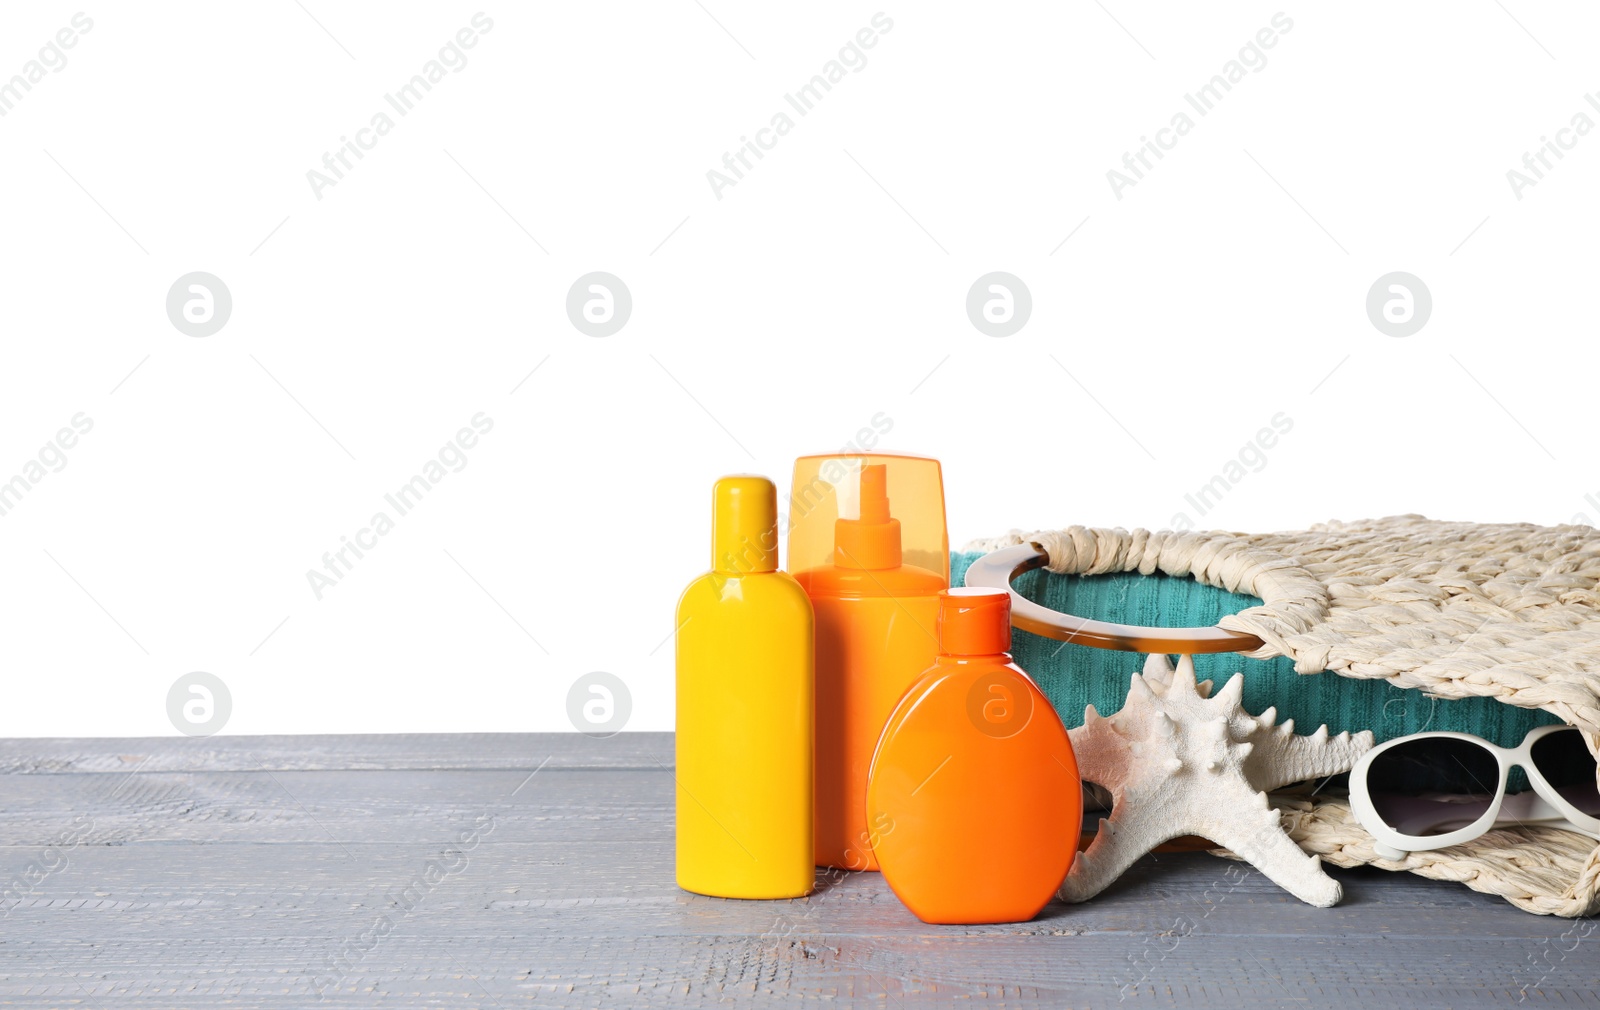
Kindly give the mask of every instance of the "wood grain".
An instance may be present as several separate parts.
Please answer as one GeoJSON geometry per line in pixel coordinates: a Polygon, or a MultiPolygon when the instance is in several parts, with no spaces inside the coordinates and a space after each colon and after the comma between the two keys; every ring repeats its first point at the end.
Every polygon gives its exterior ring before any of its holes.
{"type": "Polygon", "coordinates": [[[0,741],[0,1005],[24,1007],[503,1007],[677,1007],[825,1002],[836,1007],[902,1007],[953,1003],[1004,1006],[1373,1006],[1456,1007],[1496,1002],[1579,1005],[1600,1000],[1600,924],[1540,918],[1460,886],[1372,870],[1334,872],[1347,886],[1344,904],[1324,911],[1300,904],[1243,865],[1192,852],[1150,856],[1103,896],[1082,906],[1052,905],[1031,924],[930,928],[909,915],[874,873],[825,878],[812,898],[787,902],[722,901],[683,893],[673,885],[671,736],[626,733],[604,741],[569,735],[415,736],[0,741]]]}

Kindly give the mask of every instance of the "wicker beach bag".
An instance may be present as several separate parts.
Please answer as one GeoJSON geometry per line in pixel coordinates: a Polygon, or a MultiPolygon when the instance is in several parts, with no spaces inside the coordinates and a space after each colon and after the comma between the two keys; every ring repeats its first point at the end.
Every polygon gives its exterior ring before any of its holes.
{"type": "MultiPolygon", "coordinates": [[[[1105,714],[1118,709],[1141,660],[1128,651],[1194,654],[1201,677],[1245,672],[1245,706],[1257,712],[1271,705],[1300,725],[1373,732],[1378,741],[1425,730],[1462,730],[1510,747],[1540,723],[1564,723],[1579,727],[1592,754],[1600,750],[1600,532],[1590,527],[1444,522],[1408,515],[1358,522],[1329,522],[1306,531],[1257,534],[1070,528],[977,540],[953,556],[952,584],[1010,584],[1023,597],[1014,611],[1017,659],[1036,678],[1069,726],[1081,724],[1085,703],[1105,714]]],[[[1535,913],[1577,917],[1600,911],[1600,850],[1595,839],[1571,831],[1535,826],[1496,829],[1467,844],[1385,861],[1336,789],[1277,794],[1273,800],[1297,844],[1335,866],[1369,865],[1463,883],[1535,913]]]]}

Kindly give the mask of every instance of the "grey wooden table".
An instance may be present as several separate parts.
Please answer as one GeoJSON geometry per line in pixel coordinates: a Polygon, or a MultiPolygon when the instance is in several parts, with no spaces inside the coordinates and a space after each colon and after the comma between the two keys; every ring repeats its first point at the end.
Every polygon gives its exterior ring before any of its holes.
{"type": "Polygon", "coordinates": [[[811,899],[783,902],[722,901],[682,893],[673,885],[671,737],[629,733],[601,741],[569,734],[0,741],[1,1005],[24,1007],[179,1007],[442,1006],[664,1007],[822,1002],[841,1007],[904,1007],[948,1002],[1005,1006],[1469,1006],[1488,1002],[1575,1005],[1598,999],[1600,925],[1537,917],[1461,886],[1375,871],[1341,872],[1347,899],[1331,911],[1304,906],[1241,865],[1196,852],[1148,857],[1109,893],[1084,906],[1051,905],[1034,923],[966,928],[924,926],[908,913],[874,873],[827,880],[811,899]]]}

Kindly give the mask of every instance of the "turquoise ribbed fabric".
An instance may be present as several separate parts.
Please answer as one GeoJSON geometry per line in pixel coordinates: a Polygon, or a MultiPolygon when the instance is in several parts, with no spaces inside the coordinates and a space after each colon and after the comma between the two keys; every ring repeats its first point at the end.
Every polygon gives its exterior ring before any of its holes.
{"type": "MultiPolygon", "coordinates": [[[[1294,718],[1298,732],[1309,733],[1324,722],[1332,732],[1372,730],[1377,742],[1426,730],[1447,730],[1474,734],[1504,746],[1515,746],[1535,726],[1561,722],[1550,713],[1508,705],[1489,698],[1443,700],[1430,698],[1417,689],[1399,689],[1382,680],[1358,680],[1333,674],[1297,675],[1290,659],[1255,660],[1232,654],[1195,656],[1196,675],[1220,685],[1236,671],[1245,675],[1244,704],[1254,714],[1276,705],[1280,720],[1294,718]]],[[[1040,570],[1021,575],[1013,585],[1022,596],[1048,607],[1082,617],[1134,625],[1180,627],[1213,625],[1225,615],[1259,605],[1262,601],[1179,577],[1117,573],[1088,577],[1055,574],[1040,570]]],[[[1143,656],[1064,643],[1014,629],[1013,657],[1040,685],[1069,729],[1082,724],[1085,705],[1092,703],[1103,716],[1119,711],[1126,698],[1130,675],[1142,669],[1143,656]]],[[[966,570],[980,553],[952,553],[951,585],[963,586],[966,570]]]]}

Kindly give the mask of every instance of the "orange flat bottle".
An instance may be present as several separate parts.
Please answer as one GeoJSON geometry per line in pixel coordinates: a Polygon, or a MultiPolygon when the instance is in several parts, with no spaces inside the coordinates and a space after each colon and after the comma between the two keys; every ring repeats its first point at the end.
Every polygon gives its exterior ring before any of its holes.
{"type": "Polygon", "coordinates": [[[928,923],[971,924],[1027,921],[1037,915],[1060,886],[1076,854],[1082,815],[1081,781],[1066,730],[1045,696],[1010,657],[1010,597],[1003,589],[960,588],[941,594],[938,620],[941,646],[936,662],[907,692],[888,719],[871,766],[866,809],[875,829],[875,851],[889,886],[918,918],[928,923]]]}
{"type": "Polygon", "coordinates": [[[874,830],[866,815],[865,796],[871,758],[884,724],[903,692],[937,655],[938,593],[948,586],[948,543],[944,523],[942,480],[937,460],[884,454],[814,456],[797,459],[792,497],[789,566],[811,599],[815,613],[816,700],[815,857],[817,864],[852,870],[878,870],[873,850],[874,830]]]}

